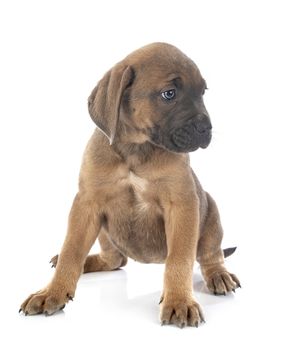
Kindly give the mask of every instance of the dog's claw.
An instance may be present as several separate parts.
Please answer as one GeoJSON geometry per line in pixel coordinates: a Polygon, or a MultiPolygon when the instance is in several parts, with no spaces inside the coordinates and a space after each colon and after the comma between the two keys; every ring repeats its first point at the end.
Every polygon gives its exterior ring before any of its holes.
{"type": "Polygon", "coordinates": [[[67,298],[72,301],[73,301],[73,296],[72,296],[69,294],[67,294],[67,298]]]}
{"type": "Polygon", "coordinates": [[[22,308],[20,308],[19,311],[20,314],[22,312],[22,308]]]}
{"type": "Polygon", "coordinates": [[[236,276],[237,275],[231,274],[230,275],[232,279],[235,283],[236,284],[236,288],[241,288],[241,286],[240,282],[236,276]]]}
{"type": "Polygon", "coordinates": [[[187,325],[185,324],[187,323],[183,322],[179,325],[179,329],[180,327],[181,329],[185,327],[187,325]]]}
{"type": "Polygon", "coordinates": [[[197,321],[198,323],[199,326],[201,323],[206,323],[204,315],[202,311],[200,311],[200,321],[197,321]]]}

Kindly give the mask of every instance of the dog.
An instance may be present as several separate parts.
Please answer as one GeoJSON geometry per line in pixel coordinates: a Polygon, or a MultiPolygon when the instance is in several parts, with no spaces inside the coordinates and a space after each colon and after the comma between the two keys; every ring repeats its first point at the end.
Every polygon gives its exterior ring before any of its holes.
{"type": "Polygon", "coordinates": [[[23,303],[20,310],[27,315],[43,313],[49,315],[63,308],[68,301],[73,299],[77,283],[81,273],[115,270],[127,264],[128,257],[143,263],[165,263],[164,284],[160,304],[160,324],[173,324],[179,326],[198,326],[205,320],[202,311],[193,294],[193,268],[195,260],[199,262],[203,277],[209,290],[217,295],[226,295],[241,286],[237,276],[228,272],[224,265],[224,257],[231,254],[235,249],[221,250],[221,244],[223,233],[217,207],[211,196],[203,190],[190,165],[188,153],[209,146],[211,139],[212,126],[203,98],[207,85],[195,63],[174,46],[164,43],[154,43],[136,50],[108,71],[93,90],[88,100],[89,114],[97,127],[86,148],[82,163],[79,181],[79,191],[75,198],[70,212],[67,234],[60,254],[51,260],[56,269],[51,282],[44,288],[28,297],[23,303]],[[97,237],[102,251],[95,255],[87,255],[97,237]]]}

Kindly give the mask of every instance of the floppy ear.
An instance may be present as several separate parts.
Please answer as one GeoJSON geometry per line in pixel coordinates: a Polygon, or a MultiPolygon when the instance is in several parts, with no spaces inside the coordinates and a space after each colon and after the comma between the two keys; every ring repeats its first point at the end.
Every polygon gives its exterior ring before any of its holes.
{"type": "Polygon", "coordinates": [[[120,112],[120,107],[123,94],[125,90],[132,82],[133,76],[134,76],[132,68],[129,66],[125,66],[121,63],[120,63],[106,73],[92,92],[88,100],[89,114],[95,123],[109,139],[111,145],[114,140],[120,112]]]}

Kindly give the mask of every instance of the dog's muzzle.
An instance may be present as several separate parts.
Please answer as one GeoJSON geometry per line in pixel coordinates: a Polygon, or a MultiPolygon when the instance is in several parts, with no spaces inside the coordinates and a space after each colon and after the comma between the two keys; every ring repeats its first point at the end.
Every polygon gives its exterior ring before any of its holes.
{"type": "Polygon", "coordinates": [[[205,149],[209,144],[211,140],[211,134],[212,126],[209,117],[201,120],[193,119],[180,128],[174,130],[171,134],[171,140],[174,145],[179,151],[190,152],[195,150],[200,147],[205,149]]]}

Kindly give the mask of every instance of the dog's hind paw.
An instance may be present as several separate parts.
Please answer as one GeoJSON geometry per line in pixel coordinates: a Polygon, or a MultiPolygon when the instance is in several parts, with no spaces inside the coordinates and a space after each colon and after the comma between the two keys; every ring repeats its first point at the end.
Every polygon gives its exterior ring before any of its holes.
{"type": "Polygon", "coordinates": [[[50,262],[49,263],[53,265],[50,267],[55,268],[57,266],[58,258],[60,256],[56,255],[50,260],[50,262]]]}

